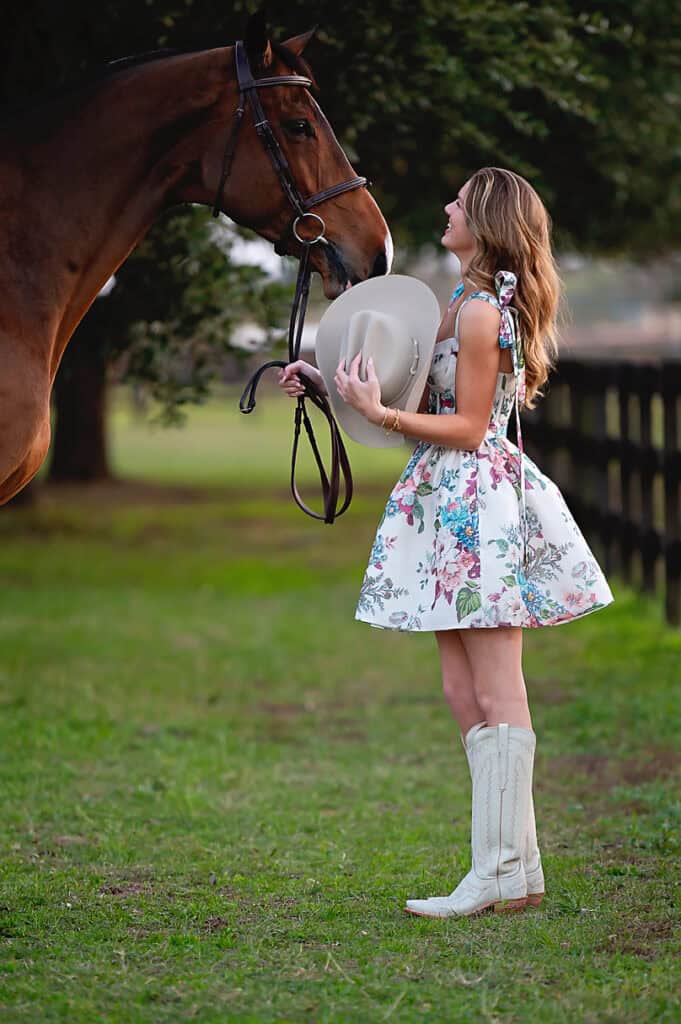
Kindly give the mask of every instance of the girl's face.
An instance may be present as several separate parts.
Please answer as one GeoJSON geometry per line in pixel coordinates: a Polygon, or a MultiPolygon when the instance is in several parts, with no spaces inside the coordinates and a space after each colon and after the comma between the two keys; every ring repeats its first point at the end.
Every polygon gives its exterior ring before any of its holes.
{"type": "Polygon", "coordinates": [[[476,246],[475,240],[467,225],[462,203],[469,185],[467,181],[460,190],[455,200],[444,207],[444,211],[448,215],[449,221],[441,240],[441,244],[460,258],[474,254],[476,246]]]}

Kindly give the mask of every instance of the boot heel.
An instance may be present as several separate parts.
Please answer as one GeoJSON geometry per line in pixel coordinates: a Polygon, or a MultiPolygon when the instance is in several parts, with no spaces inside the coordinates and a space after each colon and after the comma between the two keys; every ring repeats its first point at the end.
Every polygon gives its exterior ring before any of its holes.
{"type": "Polygon", "coordinates": [[[537,893],[533,894],[528,894],[527,899],[527,905],[535,908],[540,906],[544,897],[544,893],[537,893]]]}
{"type": "Polygon", "coordinates": [[[501,913],[524,910],[528,903],[528,897],[520,897],[522,898],[510,899],[503,899],[496,902],[495,901],[494,908],[495,913],[501,913]]]}

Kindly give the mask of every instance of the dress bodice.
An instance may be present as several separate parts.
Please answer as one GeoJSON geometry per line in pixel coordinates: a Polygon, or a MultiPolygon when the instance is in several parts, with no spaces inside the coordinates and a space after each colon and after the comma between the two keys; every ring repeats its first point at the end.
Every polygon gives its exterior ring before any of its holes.
{"type": "MultiPolygon", "coordinates": [[[[429,393],[428,412],[435,414],[450,414],[456,412],[455,378],[458,349],[458,338],[452,337],[436,342],[428,379],[429,393]]],[[[509,419],[513,408],[516,386],[514,372],[500,372],[497,377],[496,386],[487,434],[506,435],[509,419]]]]}
{"type": "MultiPolygon", "coordinates": [[[[476,298],[487,302],[502,312],[499,339],[500,347],[511,347],[514,352],[514,371],[498,373],[487,436],[506,436],[508,424],[517,390],[524,384],[524,361],[521,354],[521,347],[517,342],[517,331],[510,329],[504,313],[508,305],[504,291],[507,281],[503,279],[497,282],[498,295],[480,291],[473,293],[467,297],[458,309],[454,329],[454,335],[436,342],[428,378],[429,393],[428,412],[434,414],[450,414],[456,412],[455,378],[456,374],[456,363],[459,346],[459,322],[461,311],[468,301],[476,298]]],[[[463,292],[464,286],[462,281],[455,290],[450,300],[450,307],[463,292]]]]}
{"type": "MultiPolygon", "coordinates": [[[[456,412],[455,380],[460,314],[465,305],[473,299],[480,299],[494,306],[500,311],[499,344],[501,348],[510,348],[513,362],[513,372],[498,372],[490,418],[483,444],[497,444],[500,437],[506,438],[511,409],[515,408],[515,416],[520,468],[520,497],[524,563],[528,556],[524,453],[519,410],[526,394],[525,361],[517,311],[511,304],[517,282],[516,275],[509,271],[497,271],[494,280],[496,295],[482,291],[473,292],[464,299],[457,311],[453,337],[439,340],[435,346],[428,378],[429,391],[428,412],[436,414],[452,414],[456,412]]],[[[464,285],[461,281],[450,298],[450,307],[464,292],[464,285]]]]}

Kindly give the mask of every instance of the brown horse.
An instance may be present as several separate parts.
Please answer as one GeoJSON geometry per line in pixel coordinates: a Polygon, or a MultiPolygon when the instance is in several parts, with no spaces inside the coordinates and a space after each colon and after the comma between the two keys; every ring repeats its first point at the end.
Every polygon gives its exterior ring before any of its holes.
{"type": "MultiPolygon", "coordinates": [[[[60,97],[0,126],[0,485],[0,504],[7,501],[29,482],[44,461],[50,442],[49,401],[54,378],[68,339],[106,281],[130,253],[162,209],[185,202],[212,204],[219,181],[225,144],[237,103],[233,46],[185,53],[154,55],[114,64],[90,87],[60,97]]],[[[312,245],[311,262],[322,277],[325,295],[334,299],[347,285],[390,270],[392,249],[389,231],[378,207],[365,188],[327,200],[322,207],[329,245],[312,245]]],[[[298,84],[263,89],[261,99],[302,195],[312,195],[355,174],[310,92],[298,84]]],[[[245,117],[220,207],[233,219],[271,241],[280,238],[293,213],[250,119],[245,117]]],[[[313,77],[300,55],[312,34],[307,33],[273,45],[264,34],[246,40],[247,53],[255,76],[299,73],[313,77]]],[[[292,241],[288,251],[299,256],[299,243],[292,241]]]]}

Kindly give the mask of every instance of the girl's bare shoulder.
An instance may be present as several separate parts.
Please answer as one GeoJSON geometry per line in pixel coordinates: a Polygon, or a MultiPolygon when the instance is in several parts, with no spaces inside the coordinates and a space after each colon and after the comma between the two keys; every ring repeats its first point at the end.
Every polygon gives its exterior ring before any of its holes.
{"type": "Polygon", "coordinates": [[[468,300],[461,309],[459,317],[459,338],[463,335],[494,332],[498,334],[501,312],[494,303],[475,296],[468,300]]]}

